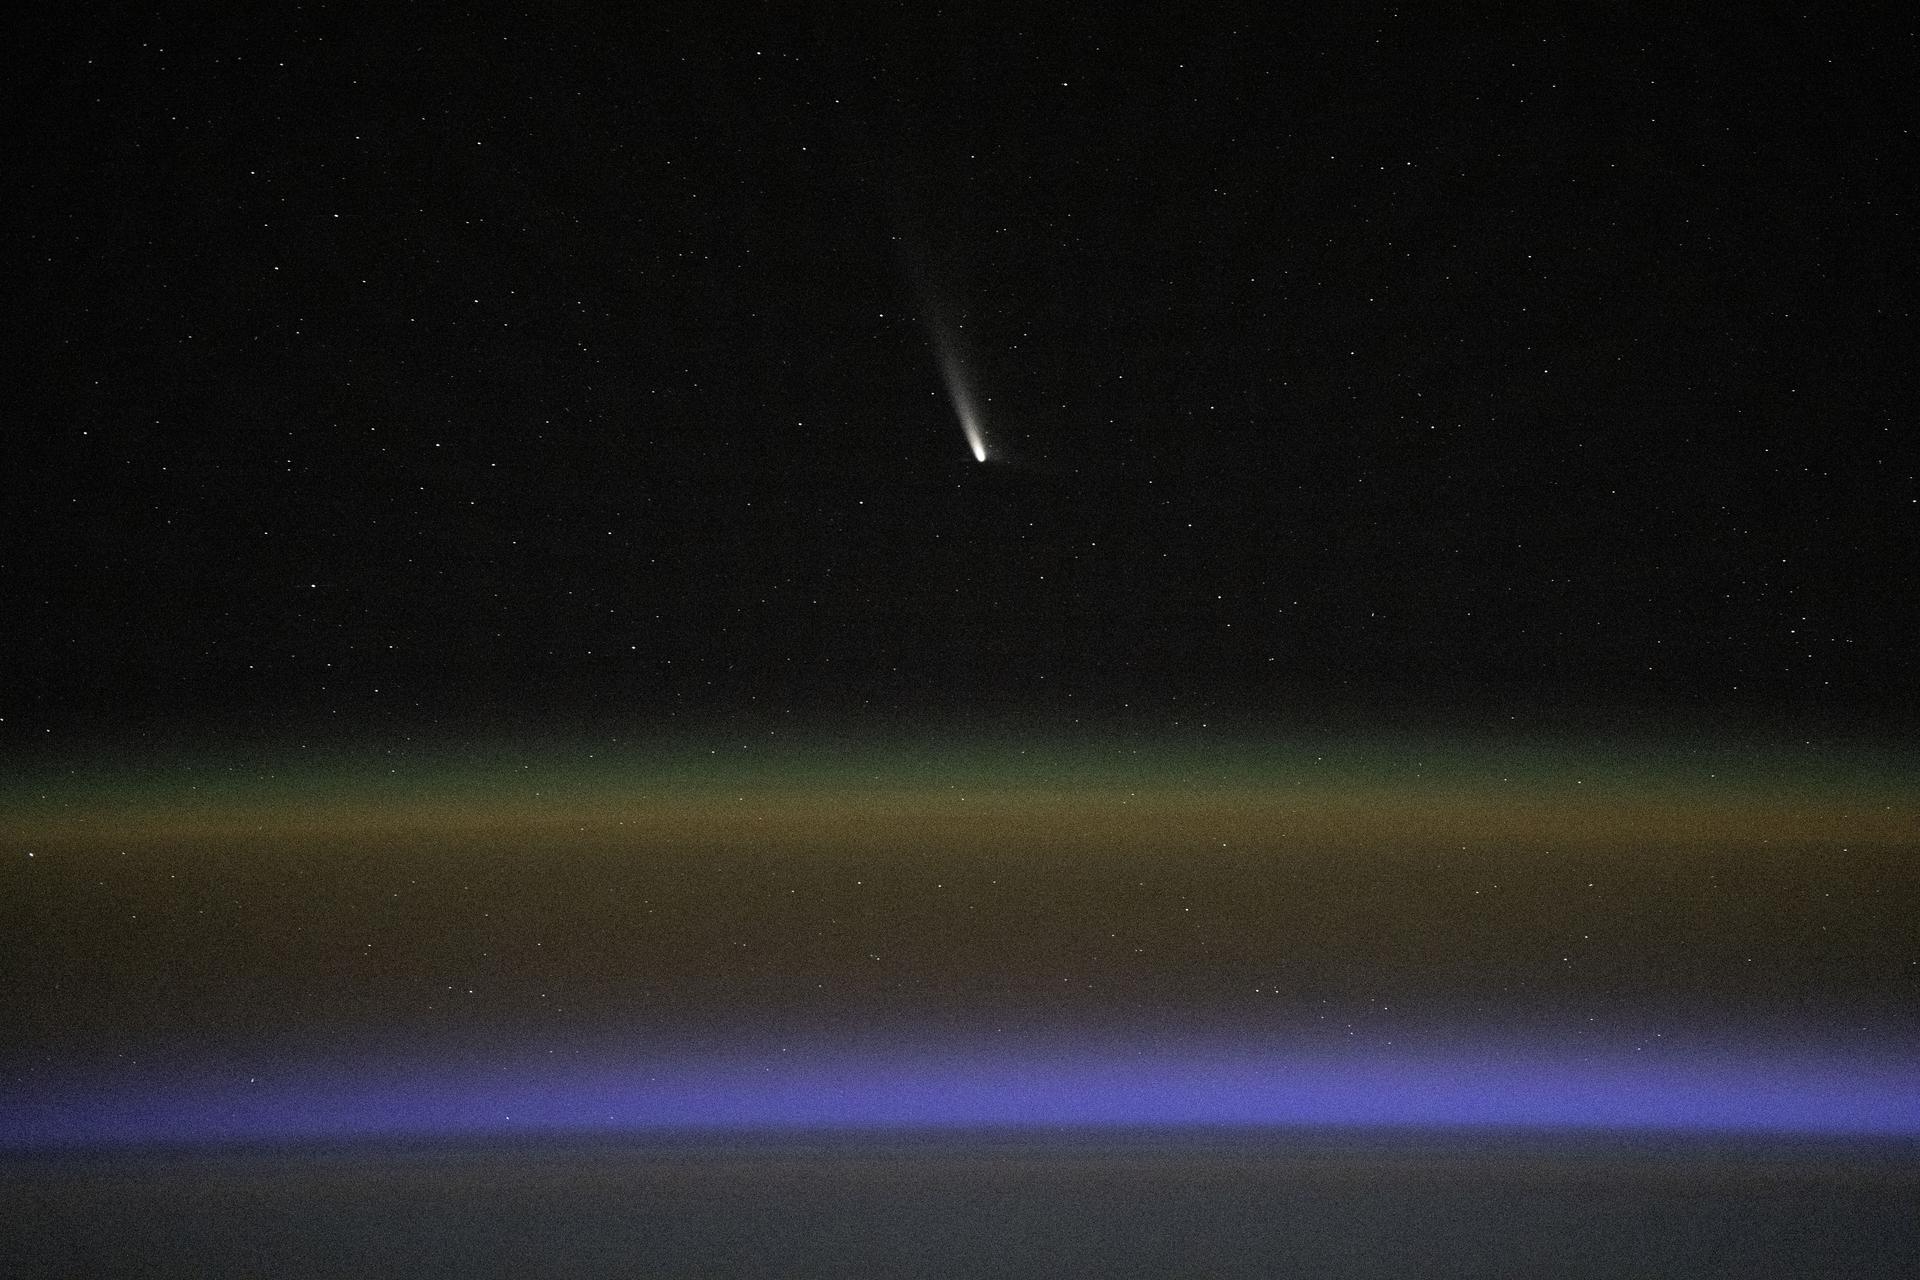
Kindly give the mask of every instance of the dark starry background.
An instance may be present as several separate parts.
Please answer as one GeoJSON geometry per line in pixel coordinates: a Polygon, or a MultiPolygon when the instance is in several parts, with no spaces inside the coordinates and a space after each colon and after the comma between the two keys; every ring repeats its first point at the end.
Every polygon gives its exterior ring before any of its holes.
{"type": "MultiPolygon", "coordinates": [[[[0,545],[0,1110],[0,1147],[200,1097],[178,1120],[321,1114],[314,1079],[356,1088],[411,1068],[419,1090],[501,1061],[584,1069],[666,1054],[693,1073],[747,1041],[770,1053],[1009,1034],[1034,1053],[1200,1032],[1328,1056],[1533,1048],[1568,1062],[1828,1062],[1756,1112],[1909,1063],[1916,1033],[1915,666],[1913,25],[1819,9],[1593,6],[1571,16],[1169,15],[1163,7],[1005,21],[979,13],[557,4],[522,15],[421,6],[53,6],[10,18],[0,545]],[[1111,848],[984,835],[954,797],[999,786],[1033,804],[1031,832],[1120,831],[1111,848]],[[994,454],[971,461],[928,337],[929,307],[953,328],[994,454]],[[1310,839],[1230,814],[1300,786],[1310,839]],[[686,818],[695,837],[637,837],[607,814],[686,818]],[[912,842],[874,825],[873,788],[894,794],[912,842]],[[737,799],[783,834],[743,841],[737,799]]],[[[1524,1256],[1551,1270],[1810,1269],[1912,1258],[1911,1166],[1680,1164],[1392,1163],[1331,1138],[1343,1161],[1250,1169],[1215,1153],[1137,1164],[898,1166],[843,1159],[732,1165],[413,1165],[401,1196],[372,1163],[310,1166],[2,1168],[14,1259],[34,1274],[345,1268],[426,1248],[449,1273],[645,1256],[658,1271],[750,1273],[774,1256],[816,1273],[938,1271],[974,1254],[1059,1275],[1139,1236],[1142,1271],[1492,1273],[1524,1256]]]]}
{"type": "Polygon", "coordinates": [[[857,10],[630,18],[563,4],[523,18],[427,10],[57,14],[16,35],[8,326],[5,742],[56,751],[190,734],[480,730],[778,716],[1288,717],[1307,707],[1554,726],[1580,708],[1698,722],[1906,730],[1917,707],[1906,574],[1920,510],[1905,438],[1911,423],[1909,30],[1768,9],[1723,22],[1650,8],[1517,23],[1372,14],[1243,25],[1115,14],[1010,27],[982,15],[877,19],[857,10]],[[963,322],[1003,465],[972,465],[913,306],[917,271],[963,322]]]}

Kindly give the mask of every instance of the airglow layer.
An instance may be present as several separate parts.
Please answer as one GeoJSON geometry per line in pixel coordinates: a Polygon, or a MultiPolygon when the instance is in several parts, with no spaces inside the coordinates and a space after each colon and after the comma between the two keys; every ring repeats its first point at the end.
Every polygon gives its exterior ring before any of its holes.
{"type": "Polygon", "coordinates": [[[1097,1040],[1050,1049],[945,1045],[917,1052],[854,1053],[784,1045],[674,1060],[637,1050],[628,1064],[560,1067],[534,1063],[398,1068],[374,1063],[318,1076],[289,1070],[266,1077],[210,1068],[193,1075],[36,1095],[14,1084],[0,1090],[0,1149],[423,1136],[782,1132],[1232,1128],[1281,1130],[1359,1128],[1920,1136],[1920,1067],[1889,1055],[1754,1055],[1646,1053],[1619,1046],[1570,1055],[1485,1044],[1448,1052],[1372,1050],[1343,1053],[1304,1051],[1260,1043],[1123,1046],[1097,1040]]]}
{"type": "Polygon", "coordinates": [[[1910,755],[1791,746],[1471,744],[1399,741],[1065,741],[1015,740],[557,742],[534,748],[357,749],[17,772],[0,789],[0,969],[19,975],[0,1052],[0,1148],[512,1133],[1125,1127],[1594,1129],[1920,1135],[1920,1030],[1908,997],[1920,806],[1910,755]]]}

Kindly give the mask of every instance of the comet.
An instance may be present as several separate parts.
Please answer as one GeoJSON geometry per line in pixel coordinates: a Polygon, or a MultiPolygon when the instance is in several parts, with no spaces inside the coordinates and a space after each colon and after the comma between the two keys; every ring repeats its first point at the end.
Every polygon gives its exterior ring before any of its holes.
{"type": "Polygon", "coordinates": [[[962,328],[942,289],[937,286],[925,264],[926,255],[915,236],[902,240],[903,266],[914,295],[919,318],[934,353],[949,399],[975,462],[986,463],[991,455],[982,412],[982,401],[966,363],[962,328]]]}
{"type": "Polygon", "coordinates": [[[955,344],[939,327],[935,325],[933,336],[942,376],[957,418],[976,462],[985,463],[989,456],[977,398],[955,344]]]}

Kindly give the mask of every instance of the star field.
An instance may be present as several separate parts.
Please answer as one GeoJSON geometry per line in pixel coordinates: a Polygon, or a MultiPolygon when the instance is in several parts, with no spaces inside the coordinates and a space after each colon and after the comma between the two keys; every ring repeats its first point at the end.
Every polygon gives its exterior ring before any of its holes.
{"type": "Polygon", "coordinates": [[[1911,1133],[1915,1007],[1915,612],[1900,569],[1920,558],[1920,488],[1912,462],[1910,29],[1845,14],[1767,12],[1733,20],[1646,7],[1517,19],[1362,12],[1199,22],[1114,11],[1005,24],[977,14],[351,13],[319,5],[263,15],[48,15],[23,27],[9,338],[0,627],[0,970],[12,975],[0,1053],[0,1146],[511,1129],[943,1123],[1503,1124],[1911,1133]]]}
{"type": "Polygon", "coordinates": [[[40,129],[28,132],[16,412],[25,421],[17,539],[6,564],[17,694],[5,731],[33,743],[92,724],[463,727],[514,714],[564,722],[603,710],[693,723],[737,709],[902,715],[967,708],[1288,714],[1304,702],[1511,710],[1582,705],[1899,724],[1914,708],[1904,610],[1882,590],[1884,568],[1914,553],[1915,477],[1899,443],[1911,390],[1897,300],[1899,122],[1880,97],[1907,41],[1786,16],[1734,33],[1681,19],[1429,27],[1407,18],[1308,21],[1295,30],[1142,33],[1119,24],[1009,32],[959,19],[850,32],[829,20],[761,31],[507,22],[408,34],[315,13],[276,26],[152,21],[104,40],[52,28],[40,129]],[[904,244],[960,316],[1011,467],[970,473],[900,263],[904,244]]]}

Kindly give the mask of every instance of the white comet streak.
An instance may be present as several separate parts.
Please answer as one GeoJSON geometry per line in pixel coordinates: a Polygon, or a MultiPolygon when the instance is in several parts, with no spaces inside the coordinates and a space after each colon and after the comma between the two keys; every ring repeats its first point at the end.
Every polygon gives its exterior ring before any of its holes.
{"type": "Polygon", "coordinates": [[[936,339],[940,368],[957,416],[975,460],[982,463],[987,461],[988,453],[977,405],[965,371],[951,343],[941,336],[936,339]]]}

